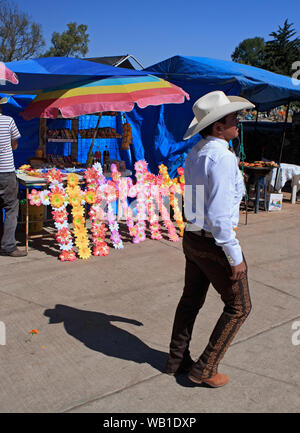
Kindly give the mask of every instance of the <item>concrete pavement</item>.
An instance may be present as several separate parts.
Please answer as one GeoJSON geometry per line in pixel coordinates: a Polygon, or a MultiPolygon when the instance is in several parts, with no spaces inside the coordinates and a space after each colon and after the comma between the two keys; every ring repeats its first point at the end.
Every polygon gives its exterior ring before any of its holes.
{"type": "MultiPolygon", "coordinates": [[[[262,212],[249,214],[247,227],[242,214],[238,233],[249,267],[249,278],[253,309],[222,361],[218,370],[230,375],[230,383],[223,388],[213,389],[191,384],[185,376],[173,377],[163,374],[175,309],[182,291],[184,275],[184,259],[180,242],[156,241],[149,239],[137,246],[127,241],[123,250],[110,249],[109,256],[63,263],[57,260],[58,252],[52,238],[32,241],[29,255],[24,258],[1,257],[0,320],[6,325],[6,345],[0,345],[0,412],[65,412],[154,413],[188,412],[192,413],[219,412],[300,412],[300,345],[292,345],[292,324],[300,319],[300,238],[299,227],[300,203],[293,205],[285,201],[282,211],[275,213],[262,212]],[[38,334],[30,335],[29,330],[38,329],[38,334]]],[[[210,287],[205,305],[196,321],[191,348],[193,358],[199,356],[223,307],[217,293],[210,287]]]]}

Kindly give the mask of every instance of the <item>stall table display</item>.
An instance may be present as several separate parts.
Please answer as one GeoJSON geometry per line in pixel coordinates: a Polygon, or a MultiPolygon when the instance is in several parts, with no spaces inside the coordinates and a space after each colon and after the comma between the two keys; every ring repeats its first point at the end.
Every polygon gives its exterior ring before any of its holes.
{"type": "Polygon", "coordinates": [[[245,173],[249,176],[246,182],[246,186],[248,198],[248,201],[253,201],[254,205],[255,213],[259,212],[259,205],[261,201],[264,206],[264,210],[267,211],[267,187],[268,189],[267,175],[272,171],[274,167],[279,167],[274,161],[267,161],[269,162],[261,161],[255,161],[254,163],[240,162],[239,164],[240,168],[243,168],[245,173]],[[253,187],[255,192],[253,198],[251,195],[251,188],[253,187]],[[263,198],[261,198],[261,190],[263,190],[263,198]]]}

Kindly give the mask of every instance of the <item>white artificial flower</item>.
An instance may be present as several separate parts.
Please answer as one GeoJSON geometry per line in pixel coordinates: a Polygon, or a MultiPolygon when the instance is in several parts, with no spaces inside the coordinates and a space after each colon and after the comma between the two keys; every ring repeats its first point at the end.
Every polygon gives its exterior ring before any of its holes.
{"type": "Polygon", "coordinates": [[[102,166],[101,163],[97,162],[93,164],[93,168],[99,173],[97,174],[101,174],[99,175],[103,174],[102,166]]]}
{"type": "Polygon", "coordinates": [[[40,193],[40,197],[43,205],[48,206],[46,205],[50,205],[49,194],[50,192],[47,190],[42,190],[40,193]]]}
{"type": "Polygon", "coordinates": [[[63,250],[70,251],[73,247],[73,242],[71,241],[67,244],[65,244],[60,246],[61,250],[63,250]]]}
{"type": "Polygon", "coordinates": [[[68,228],[69,224],[68,226],[68,222],[67,220],[62,223],[56,222],[55,220],[54,224],[57,229],[57,230],[61,230],[63,228],[68,228]]]}

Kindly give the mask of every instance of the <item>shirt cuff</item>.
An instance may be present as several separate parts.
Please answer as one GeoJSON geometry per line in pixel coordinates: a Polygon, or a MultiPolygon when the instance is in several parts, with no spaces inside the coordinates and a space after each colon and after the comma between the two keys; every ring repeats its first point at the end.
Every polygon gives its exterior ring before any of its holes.
{"type": "Polygon", "coordinates": [[[230,246],[232,245],[228,246],[224,246],[222,247],[225,254],[227,258],[230,265],[231,266],[236,266],[242,263],[243,259],[242,251],[240,245],[230,246]]]}

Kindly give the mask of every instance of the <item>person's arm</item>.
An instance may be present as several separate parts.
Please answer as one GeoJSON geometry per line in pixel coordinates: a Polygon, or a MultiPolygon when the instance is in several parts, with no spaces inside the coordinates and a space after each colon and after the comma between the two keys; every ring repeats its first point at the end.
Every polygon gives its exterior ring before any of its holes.
{"type": "Polygon", "coordinates": [[[217,163],[213,163],[209,175],[208,185],[210,194],[210,199],[208,205],[208,212],[207,216],[210,224],[210,229],[217,245],[222,247],[232,269],[232,279],[239,279],[246,268],[243,259],[241,248],[236,238],[236,234],[232,226],[231,215],[234,204],[235,190],[235,184],[236,160],[233,154],[229,153],[220,159],[217,163]]]}
{"type": "Polygon", "coordinates": [[[16,150],[18,147],[18,140],[21,136],[21,135],[18,130],[13,119],[11,119],[10,129],[11,137],[11,145],[13,150],[16,150]]]}

